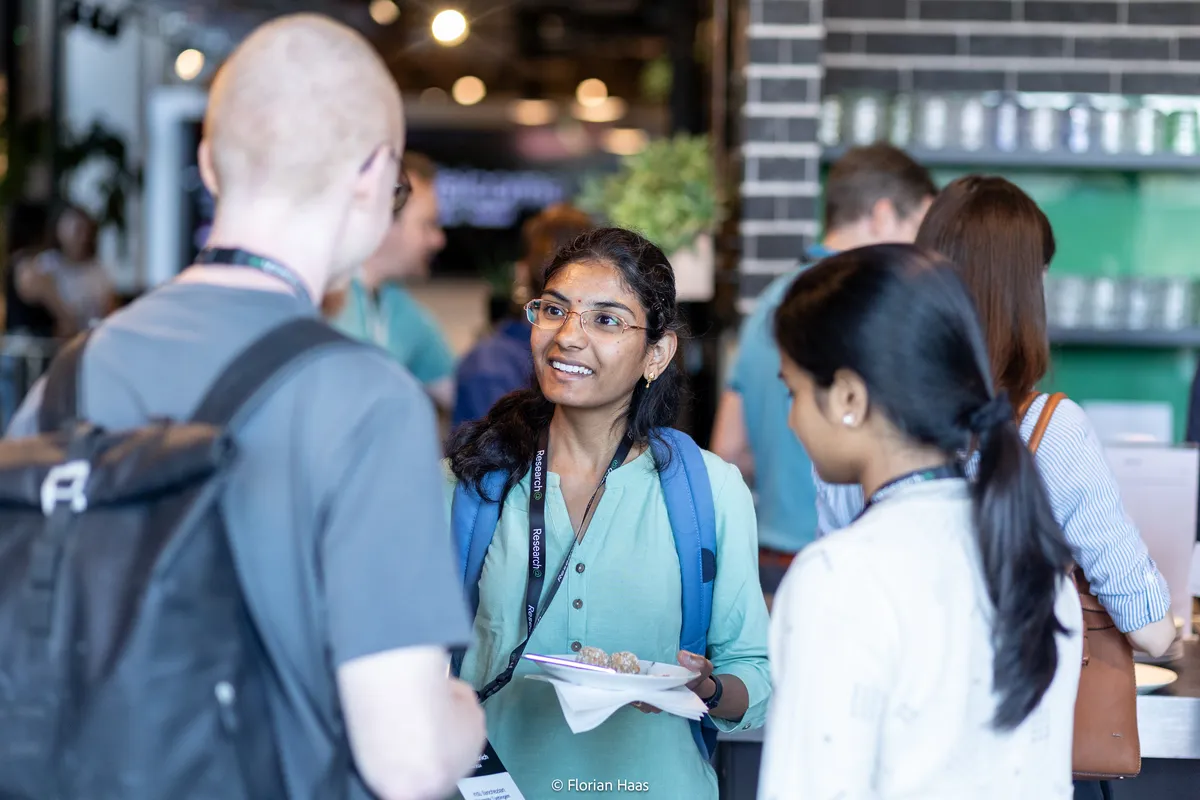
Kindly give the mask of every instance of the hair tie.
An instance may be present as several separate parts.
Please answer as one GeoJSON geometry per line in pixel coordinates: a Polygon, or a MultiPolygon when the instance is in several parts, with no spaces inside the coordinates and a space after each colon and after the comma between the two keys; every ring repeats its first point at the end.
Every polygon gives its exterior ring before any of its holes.
{"type": "Polygon", "coordinates": [[[1014,412],[1008,398],[1007,392],[1002,391],[969,415],[968,422],[968,427],[971,432],[977,434],[985,434],[1007,422],[1012,422],[1014,418],[1014,412]]]}

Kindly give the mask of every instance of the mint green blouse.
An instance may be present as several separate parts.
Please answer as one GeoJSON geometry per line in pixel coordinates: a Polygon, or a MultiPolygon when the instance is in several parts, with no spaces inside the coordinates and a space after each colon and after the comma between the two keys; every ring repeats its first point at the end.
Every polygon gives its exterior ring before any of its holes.
{"type": "MultiPolygon", "coordinates": [[[[676,663],[682,618],[680,569],[662,491],[649,450],[611,473],[583,542],[575,549],[563,584],[535,631],[526,653],[569,654],[575,642],[612,652],[631,651],[643,659],[676,663]]],[[[552,686],[523,678],[538,671],[534,664],[522,659],[511,683],[485,703],[489,740],[527,799],[554,797],[553,781],[611,782],[612,792],[588,791],[590,797],[623,796],[618,781],[648,783],[644,797],[698,800],[718,797],[717,777],[696,746],[686,719],[666,714],[649,715],[624,707],[593,731],[574,735],[566,724],[552,686]]],[[[714,493],[717,527],[717,568],[707,654],[718,673],[738,676],[749,690],[750,706],[741,722],[713,720],[724,731],[762,726],[771,689],[767,659],[768,615],[758,577],[755,511],[750,493],[736,468],[708,452],[703,453],[714,493]]],[[[510,492],[482,571],[479,608],[474,624],[474,642],[464,658],[461,676],[478,690],[504,670],[510,653],[525,636],[524,595],[528,569],[530,475],[510,492]]],[[[557,474],[547,475],[547,592],[574,535],[557,474]]]]}
{"type": "Polygon", "coordinates": [[[391,282],[383,283],[375,299],[360,281],[355,280],[349,285],[345,307],[332,324],[347,335],[379,346],[388,352],[423,384],[428,385],[453,376],[455,361],[453,354],[436,320],[402,285],[391,282]]]}

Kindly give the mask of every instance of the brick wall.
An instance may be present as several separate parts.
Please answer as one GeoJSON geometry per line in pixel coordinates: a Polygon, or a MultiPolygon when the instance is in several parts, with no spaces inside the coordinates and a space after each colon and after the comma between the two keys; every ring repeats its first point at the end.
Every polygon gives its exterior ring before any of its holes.
{"type": "Polygon", "coordinates": [[[1200,0],[748,0],[748,14],[743,127],[742,242],[739,308],[747,311],[760,291],[776,276],[790,269],[820,231],[816,213],[821,164],[816,132],[821,94],[866,89],[889,91],[1009,91],[1147,94],[1200,94],[1200,0]]]}
{"type": "Polygon", "coordinates": [[[869,88],[893,91],[1006,89],[1011,90],[1149,94],[1200,94],[1200,2],[1178,0],[826,0],[825,56],[827,92],[869,88]]]}
{"type": "Polygon", "coordinates": [[[749,0],[744,72],[745,101],[742,124],[743,181],[741,187],[742,218],[740,224],[742,247],[739,297],[752,299],[775,277],[793,267],[799,255],[818,233],[816,210],[820,173],[820,149],[816,133],[822,92],[823,0],[749,0]]]}

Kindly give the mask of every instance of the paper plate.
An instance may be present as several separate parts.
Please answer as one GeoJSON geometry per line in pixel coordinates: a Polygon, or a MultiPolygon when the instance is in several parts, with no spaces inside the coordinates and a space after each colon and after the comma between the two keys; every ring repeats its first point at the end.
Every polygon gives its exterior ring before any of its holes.
{"type": "Polygon", "coordinates": [[[699,673],[691,671],[677,664],[640,661],[641,673],[637,674],[618,673],[612,669],[577,663],[573,654],[563,655],[551,655],[525,654],[524,658],[534,663],[549,676],[577,685],[610,690],[641,689],[664,690],[683,686],[698,677],[699,673]]]}
{"type": "Polygon", "coordinates": [[[1135,675],[1138,694],[1148,694],[1171,684],[1178,680],[1178,674],[1170,669],[1143,663],[1135,663],[1135,675]]]}

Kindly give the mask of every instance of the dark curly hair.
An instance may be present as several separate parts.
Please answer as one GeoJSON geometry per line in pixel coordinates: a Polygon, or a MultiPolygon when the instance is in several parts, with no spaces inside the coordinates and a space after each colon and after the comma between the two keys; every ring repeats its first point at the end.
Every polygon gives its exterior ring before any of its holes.
{"type": "MultiPolygon", "coordinates": [[[[500,399],[484,418],[461,426],[452,436],[448,447],[451,468],[458,479],[482,493],[484,476],[499,470],[506,475],[505,494],[521,480],[532,464],[538,434],[549,425],[555,407],[536,384],[532,388],[514,392],[500,399]]],[[[546,285],[569,264],[587,263],[608,265],[619,271],[625,284],[637,297],[646,315],[646,330],[637,332],[645,336],[647,349],[670,332],[682,332],[683,324],[677,301],[673,268],[660,248],[633,231],[609,227],[586,232],[558,251],[544,273],[546,285]]],[[[636,444],[647,445],[657,428],[673,425],[679,413],[683,392],[683,377],[674,362],[648,388],[640,380],[632,388],[624,424],[636,444]]]]}

